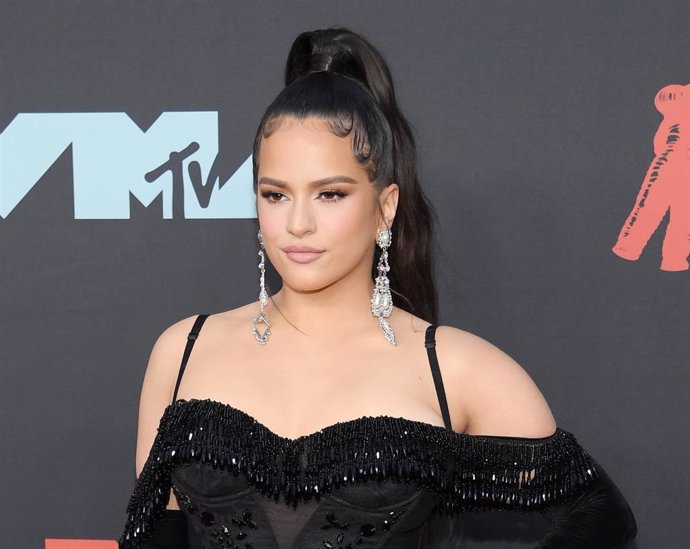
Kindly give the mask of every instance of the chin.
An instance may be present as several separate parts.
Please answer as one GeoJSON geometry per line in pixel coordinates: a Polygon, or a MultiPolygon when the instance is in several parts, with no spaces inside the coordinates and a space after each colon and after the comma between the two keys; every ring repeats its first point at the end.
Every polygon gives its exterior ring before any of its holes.
{"type": "Polygon", "coordinates": [[[334,273],[329,276],[325,273],[321,271],[307,272],[308,266],[307,269],[303,269],[302,272],[296,272],[295,268],[291,267],[284,277],[281,274],[283,285],[288,287],[294,291],[301,292],[315,292],[323,289],[338,281],[341,277],[334,273]]]}
{"type": "Polygon", "coordinates": [[[297,279],[283,278],[283,286],[289,287],[292,291],[305,293],[312,292],[316,292],[323,289],[332,282],[320,280],[306,280],[302,278],[297,279]]]}

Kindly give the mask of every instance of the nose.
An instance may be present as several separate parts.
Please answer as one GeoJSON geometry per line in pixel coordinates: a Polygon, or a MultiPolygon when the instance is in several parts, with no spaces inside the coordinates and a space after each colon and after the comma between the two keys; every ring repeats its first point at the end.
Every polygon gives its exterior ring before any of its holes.
{"type": "Polygon", "coordinates": [[[295,199],[292,203],[289,211],[286,230],[297,237],[314,231],[314,225],[315,223],[313,213],[308,199],[301,200],[295,199]]]}

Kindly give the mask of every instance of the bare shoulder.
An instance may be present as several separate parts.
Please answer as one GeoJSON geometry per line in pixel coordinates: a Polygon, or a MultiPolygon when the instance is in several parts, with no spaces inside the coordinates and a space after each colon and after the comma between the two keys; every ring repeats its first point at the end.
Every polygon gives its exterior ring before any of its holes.
{"type": "MultiPolygon", "coordinates": [[[[178,370],[187,341],[187,337],[199,315],[194,314],[176,321],[161,332],[153,347],[148,368],[153,370],[152,375],[161,380],[163,385],[169,386],[171,398],[178,370]]],[[[244,323],[256,304],[252,302],[229,310],[209,313],[209,317],[204,324],[204,332],[213,332],[219,326],[227,325],[229,323],[244,323]]]]}
{"type": "MultiPolygon", "coordinates": [[[[194,314],[178,320],[171,324],[158,335],[151,350],[140,393],[135,466],[136,477],[139,477],[148,458],[165,410],[171,403],[175,386],[188,336],[199,314],[194,314]]],[[[206,322],[211,325],[227,322],[239,322],[248,312],[254,304],[248,304],[242,307],[219,313],[213,313],[206,322]]],[[[179,509],[179,505],[171,489],[168,509],[179,509]]]]}
{"type": "Polygon", "coordinates": [[[177,372],[187,341],[187,337],[198,315],[194,314],[176,321],[163,330],[158,336],[151,351],[146,375],[155,377],[160,384],[169,388],[169,396],[172,397],[173,385],[176,378],[177,372]]]}
{"type": "Polygon", "coordinates": [[[150,353],[140,393],[139,404],[136,455],[136,473],[138,477],[148,456],[159,425],[160,420],[166,408],[170,404],[178,371],[188,334],[197,316],[193,315],[177,321],[162,331],[154,343],[150,353]]]}
{"type": "Polygon", "coordinates": [[[442,366],[444,381],[448,378],[446,390],[450,407],[461,407],[467,418],[466,433],[533,438],[544,437],[553,434],[556,428],[556,422],[544,395],[524,368],[514,359],[496,345],[478,335],[459,328],[444,325],[437,328],[437,355],[442,366]]]}

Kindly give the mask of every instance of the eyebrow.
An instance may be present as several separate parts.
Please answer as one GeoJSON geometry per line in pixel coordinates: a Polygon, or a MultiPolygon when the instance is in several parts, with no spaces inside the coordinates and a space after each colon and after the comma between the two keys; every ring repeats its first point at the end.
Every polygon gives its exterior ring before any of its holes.
{"type": "MultiPolygon", "coordinates": [[[[351,177],[343,175],[336,175],[330,177],[313,181],[307,184],[310,187],[316,187],[336,183],[343,183],[356,184],[359,182],[351,177]]],[[[258,184],[269,184],[282,188],[289,187],[288,183],[284,181],[264,176],[260,178],[258,184]]]]}

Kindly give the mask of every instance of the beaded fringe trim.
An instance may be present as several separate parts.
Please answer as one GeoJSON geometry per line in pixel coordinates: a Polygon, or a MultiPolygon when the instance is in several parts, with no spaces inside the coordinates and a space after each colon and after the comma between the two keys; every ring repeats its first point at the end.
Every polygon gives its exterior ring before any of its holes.
{"type": "Polygon", "coordinates": [[[213,400],[183,399],[168,406],[162,416],[152,448],[128,503],[126,524],[120,540],[120,549],[134,549],[151,536],[169,501],[172,469],[195,462],[245,475],[252,486],[269,498],[296,507],[300,501],[316,500],[338,488],[362,482],[390,480],[415,483],[436,493],[440,501],[434,512],[449,516],[468,510],[503,510],[536,511],[574,496],[599,475],[596,468],[573,434],[560,428],[551,436],[537,439],[467,435],[417,421],[386,416],[365,417],[332,425],[317,432],[293,440],[279,436],[243,411],[213,400]]]}

